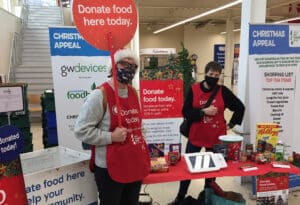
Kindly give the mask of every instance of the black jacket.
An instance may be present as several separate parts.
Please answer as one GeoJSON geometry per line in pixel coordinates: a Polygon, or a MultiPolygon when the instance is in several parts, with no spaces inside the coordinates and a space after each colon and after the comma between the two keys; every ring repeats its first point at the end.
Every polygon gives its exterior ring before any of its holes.
{"type": "MultiPolygon", "coordinates": [[[[234,95],[232,91],[227,88],[228,87],[221,85],[222,91],[222,95],[224,103],[225,109],[228,108],[229,110],[233,112],[233,114],[228,124],[230,128],[235,127],[233,126],[237,124],[239,125],[241,124],[243,119],[245,108],[242,102],[234,95]]],[[[194,109],[192,105],[193,99],[193,95],[192,88],[189,89],[189,90],[182,109],[182,113],[184,117],[188,119],[189,122],[193,122],[198,121],[202,119],[204,115],[204,113],[201,109],[195,108],[194,109]]],[[[200,82],[200,89],[204,92],[212,92],[212,89],[208,89],[204,87],[203,83],[205,81],[200,82]]]]}

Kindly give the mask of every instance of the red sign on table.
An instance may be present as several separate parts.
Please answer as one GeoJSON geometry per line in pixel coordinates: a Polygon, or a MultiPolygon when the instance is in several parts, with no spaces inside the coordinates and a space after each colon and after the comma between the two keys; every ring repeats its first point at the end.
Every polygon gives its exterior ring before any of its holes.
{"type": "Polygon", "coordinates": [[[112,44],[115,50],[122,48],[130,42],[134,35],[136,30],[137,24],[137,14],[135,5],[133,1],[134,0],[75,0],[73,2],[73,16],[75,24],[79,32],[86,41],[95,47],[104,50],[110,50],[109,46],[107,42],[107,34],[110,33],[112,34],[112,44]]]}
{"type": "Polygon", "coordinates": [[[18,128],[10,125],[6,125],[1,127],[0,128],[0,205],[19,205],[27,204],[26,200],[27,202],[25,187],[22,171],[20,158],[19,155],[23,149],[24,139],[23,135],[18,128]]]}
{"type": "Polygon", "coordinates": [[[281,205],[288,204],[289,181],[289,174],[287,173],[280,173],[270,172],[266,174],[258,176],[257,179],[257,204],[274,204],[281,205]]]}
{"type": "Polygon", "coordinates": [[[183,104],[183,84],[182,80],[141,80],[140,83],[140,98],[142,110],[142,114],[144,119],[165,118],[169,118],[180,117],[182,116],[181,111],[183,104]]]}

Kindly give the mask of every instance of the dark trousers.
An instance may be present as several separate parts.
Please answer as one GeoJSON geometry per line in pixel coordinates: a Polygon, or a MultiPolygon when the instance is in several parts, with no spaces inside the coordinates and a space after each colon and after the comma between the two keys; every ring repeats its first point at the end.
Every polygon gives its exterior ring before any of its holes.
{"type": "Polygon", "coordinates": [[[106,168],[102,168],[95,166],[95,171],[94,173],[97,186],[99,195],[100,203],[100,205],[138,205],[139,192],[140,192],[141,185],[141,181],[134,182],[130,183],[121,183],[117,182],[112,179],[111,178],[106,168]]]}
{"type": "MultiPolygon", "coordinates": [[[[179,190],[177,196],[179,198],[184,198],[187,193],[191,180],[183,180],[185,181],[181,181],[180,184],[179,190]]],[[[193,145],[188,141],[186,147],[185,153],[193,153],[200,152],[200,151],[202,147],[198,147],[193,145]]],[[[215,181],[215,178],[206,178],[205,180],[205,184],[204,188],[209,187],[209,185],[211,181],[215,181]]],[[[210,148],[206,148],[206,151],[212,151],[212,149],[210,148]]]]}

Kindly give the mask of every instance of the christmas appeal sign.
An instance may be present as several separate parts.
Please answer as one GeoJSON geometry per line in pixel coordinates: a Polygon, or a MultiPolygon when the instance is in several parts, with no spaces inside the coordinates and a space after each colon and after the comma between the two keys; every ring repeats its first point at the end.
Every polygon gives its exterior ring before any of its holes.
{"type": "Polygon", "coordinates": [[[105,50],[110,50],[107,41],[107,37],[108,33],[112,33],[112,43],[115,50],[123,47],[130,42],[134,35],[136,30],[137,24],[137,14],[135,5],[132,0],[96,0],[74,0],[73,5],[73,13],[74,21],[78,30],[85,40],[92,45],[97,48],[105,50]]]}

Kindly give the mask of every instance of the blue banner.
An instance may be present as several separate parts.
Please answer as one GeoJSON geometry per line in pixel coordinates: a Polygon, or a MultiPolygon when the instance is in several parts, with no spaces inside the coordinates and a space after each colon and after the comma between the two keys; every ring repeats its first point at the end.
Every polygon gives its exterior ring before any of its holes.
{"type": "Polygon", "coordinates": [[[215,44],[214,47],[214,61],[219,63],[222,67],[223,68],[224,68],[225,62],[225,44],[215,44]]]}
{"type": "Polygon", "coordinates": [[[289,25],[270,25],[266,24],[264,25],[250,25],[249,32],[249,54],[285,54],[300,53],[300,47],[294,45],[294,35],[292,30],[291,30],[289,25]]]}
{"type": "Polygon", "coordinates": [[[0,153],[1,151],[0,158],[0,163],[7,162],[11,161],[16,159],[23,150],[24,143],[24,139],[23,135],[18,128],[15,127],[10,125],[7,125],[0,127],[0,153]]]}
{"type": "Polygon", "coordinates": [[[62,28],[57,27],[53,28],[49,28],[49,32],[51,56],[110,56],[109,51],[106,51],[97,49],[86,42],[78,32],[76,28],[72,28],[68,27],[62,28]]]}
{"type": "Polygon", "coordinates": [[[289,177],[289,188],[299,187],[300,185],[300,175],[290,174],[289,177]]]}

